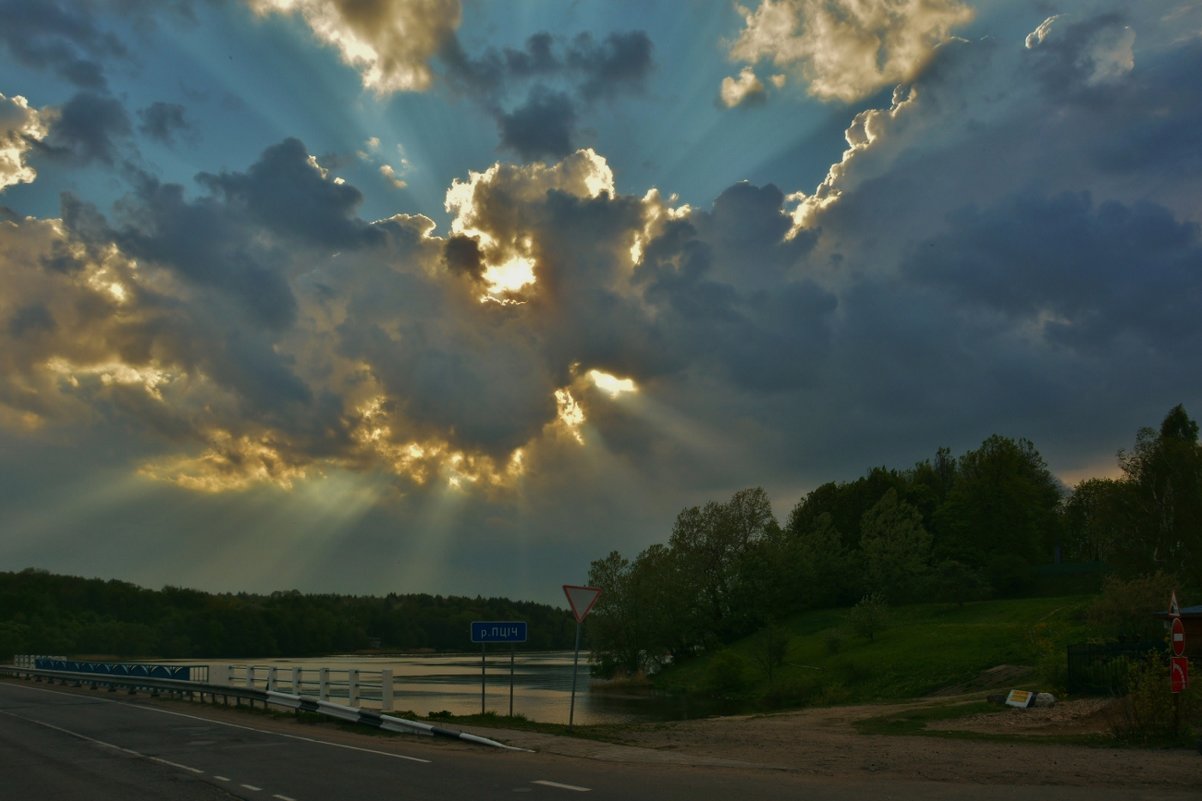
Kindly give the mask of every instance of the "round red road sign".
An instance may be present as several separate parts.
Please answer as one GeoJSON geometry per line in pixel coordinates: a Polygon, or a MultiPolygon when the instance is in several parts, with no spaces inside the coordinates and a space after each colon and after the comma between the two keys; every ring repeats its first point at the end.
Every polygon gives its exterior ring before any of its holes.
{"type": "Polygon", "coordinates": [[[1171,645],[1174,656],[1183,656],[1185,649],[1185,632],[1183,623],[1179,617],[1173,617],[1171,627],[1171,645]]]}

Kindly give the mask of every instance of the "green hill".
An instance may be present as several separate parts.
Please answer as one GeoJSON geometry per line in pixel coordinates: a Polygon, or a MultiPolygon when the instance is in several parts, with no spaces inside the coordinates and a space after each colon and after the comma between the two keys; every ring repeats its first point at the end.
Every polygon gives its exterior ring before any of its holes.
{"type": "Polygon", "coordinates": [[[944,603],[915,604],[883,609],[878,624],[872,631],[850,609],[807,612],[735,642],[725,648],[667,668],[654,678],[657,687],[670,693],[717,696],[751,709],[895,700],[940,693],[972,692],[1005,686],[1062,692],[1066,646],[1089,638],[1085,612],[1096,595],[974,602],[960,606],[944,603]]]}

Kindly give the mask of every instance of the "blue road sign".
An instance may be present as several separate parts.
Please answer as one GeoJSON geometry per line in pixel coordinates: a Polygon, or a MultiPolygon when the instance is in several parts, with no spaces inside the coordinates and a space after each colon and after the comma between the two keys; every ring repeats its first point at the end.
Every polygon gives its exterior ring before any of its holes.
{"type": "Polygon", "coordinates": [[[471,643],[515,643],[527,641],[527,623],[523,621],[472,621],[471,626],[471,643]]]}

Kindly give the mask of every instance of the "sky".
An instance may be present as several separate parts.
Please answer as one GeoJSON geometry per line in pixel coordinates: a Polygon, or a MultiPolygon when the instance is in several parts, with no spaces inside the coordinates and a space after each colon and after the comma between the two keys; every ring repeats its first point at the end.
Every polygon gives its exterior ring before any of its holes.
{"type": "Polygon", "coordinates": [[[1202,4],[1177,0],[267,0],[0,0],[0,571],[27,568],[213,591],[478,594],[565,604],[560,585],[584,582],[590,562],[618,549],[629,558],[669,536],[679,511],[762,486],[779,520],[820,483],[854,480],[876,465],[905,469],[947,447],[958,456],[994,434],[1031,440],[1064,484],[1116,473],[1116,454],[1178,403],[1202,415],[1202,4]]]}

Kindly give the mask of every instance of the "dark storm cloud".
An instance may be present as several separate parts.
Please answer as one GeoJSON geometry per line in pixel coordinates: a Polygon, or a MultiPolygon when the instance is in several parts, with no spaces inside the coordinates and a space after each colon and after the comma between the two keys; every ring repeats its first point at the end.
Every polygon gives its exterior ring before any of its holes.
{"type": "Polygon", "coordinates": [[[576,147],[577,121],[598,101],[641,92],[653,65],[651,39],[641,31],[608,34],[601,42],[586,32],[561,45],[547,32],[531,35],[524,49],[490,50],[478,57],[469,56],[455,36],[448,40],[440,53],[448,81],[482,105],[496,119],[503,146],[525,159],[564,157],[576,147]],[[508,98],[524,94],[524,99],[514,105],[508,98]]]}
{"type": "Polygon", "coordinates": [[[543,157],[552,159],[568,154],[573,148],[573,138],[577,116],[576,107],[571,98],[564,94],[537,88],[530,95],[524,105],[508,113],[500,113],[497,118],[502,147],[512,150],[522,159],[533,160],[543,157]]]}
{"type": "Polygon", "coordinates": [[[238,299],[262,325],[278,329],[290,325],[296,318],[296,302],[287,281],[281,274],[281,254],[256,243],[253,230],[248,229],[237,212],[212,197],[188,201],[181,186],[146,180],[136,194],[123,202],[123,211],[129,222],[115,237],[131,256],[155,260],[197,284],[214,287],[238,299]]]}
{"type": "Polygon", "coordinates": [[[916,279],[940,287],[962,301],[993,310],[1008,317],[1040,322],[1049,341],[1092,352],[1104,352],[1120,337],[1137,337],[1159,351],[1195,347],[1202,338],[1202,320],[1197,315],[1196,301],[1202,294],[1202,244],[1196,224],[1178,221],[1167,208],[1147,201],[1128,205],[1112,201],[1095,205],[1086,192],[1048,197],[1022,195],[987,209],[967,208],[953,214],[949,232],[918,247],[902,265],[902,270],[916,279]]]}
{"type": "Polygon", "coordinates": [[[56,326],[53,317],[44,305],[36,304],[22,307],[9,319],[8,328],[9,334],[16,339],[44,332],[52,332],[56,326]]]}
{"type": "Polygon", "coordinates": [[[244,209],[256,220],[277,233],[313,244],[334,248],[355,247],[380,241],[379,232],[353,215],[362,200],[362,194],[354,186],[328,181],[311,161],[303,143],[293,137],[266,149],[259,160],[244,173],[201,174],[197,177],[201,184],[223,197],[233,207],[244,209]]]}
{"type": "Polygon", "coordinates": [[[120,102],[110,97],[92,92],[79,92],[61,108],[46,138],[37,145],[41,151],[55,158],[68,159],[81,163],[99,161],[111,165],[118,159],[121,142],[127,140],[132,131],[128,115],[120,102]]]}
{"type": "Polygon", "coordinates": [[[140,120],[139,131],[152,138],[170,144],[174,142],[175,137],[178,133],[188,131],[190,126],[187,120],[184,107],[178,104],[156,102],[139,111],[138,115],[140,120]]]}
{"type": "Polygon", "coordinates": [[[453,235],[446,240],[443,253],[444,262],[450,272],[457,274],[464,274],[470,277],[475,281],[481,281],[484,270],[484,266],[478,241],[473,238],[460,235],[453,235]]]}
{"type": "Polygon", "coordinates": [[[32,68],[52,71],[80,88],[97,90],[105,88],[106,81],[100,61],[109,58],[127,58],[129,52],[117,37],[101,29],[89,3],[65,3],[48,0],[33,2],[26,0],[0,0],[0,40],[18,62],[32,68]]]}

